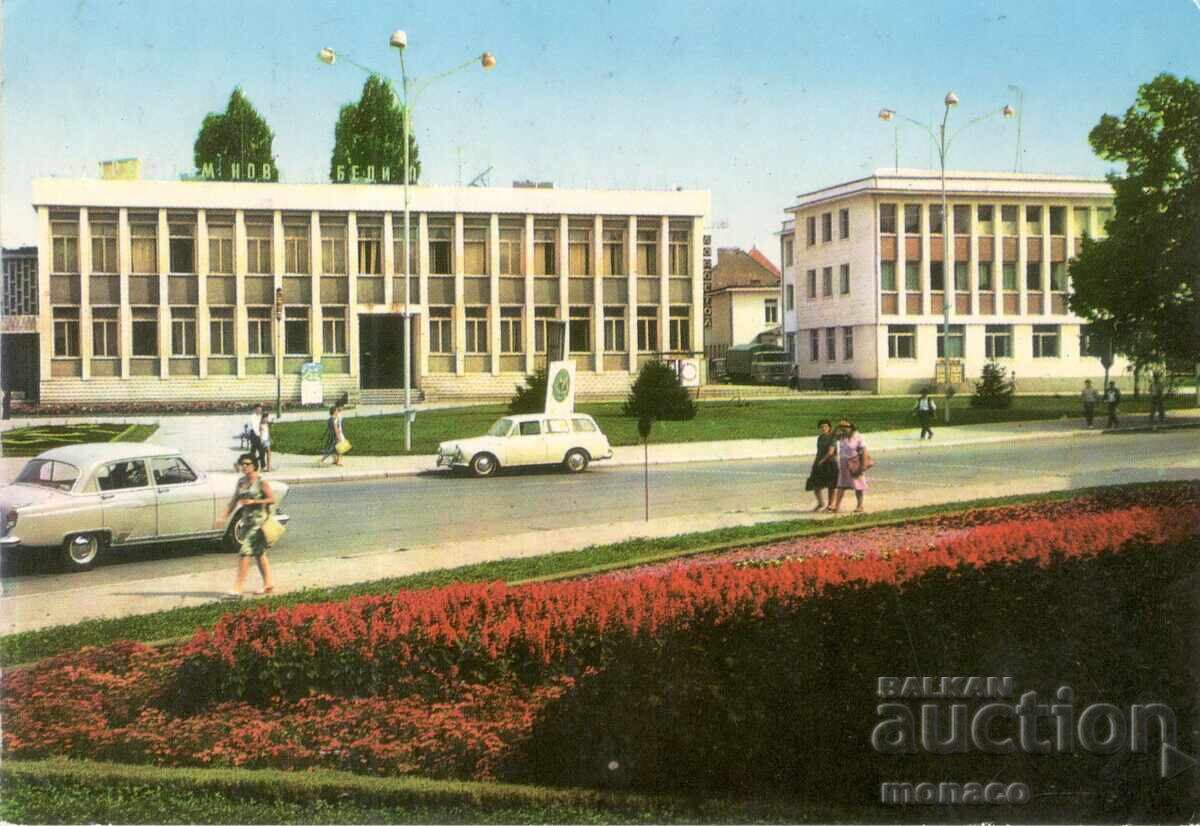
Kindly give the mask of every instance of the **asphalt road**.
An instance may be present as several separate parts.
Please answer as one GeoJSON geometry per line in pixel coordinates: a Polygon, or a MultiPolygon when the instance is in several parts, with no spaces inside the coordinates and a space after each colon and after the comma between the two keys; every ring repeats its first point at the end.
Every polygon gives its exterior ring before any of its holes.
{"type": "MultiPolygon", "coordinates": [[[[272,561],[331,558],[353,566],[353,556],[450,541],[638,519],[644,514],[643,470],[639,467],[605,467],[602,463],[575,477],[550,469],[512,471],[484,481],[439,471],[393,480],[294,486],[284,506],[293,519],[287,535],[271,553],[272,561]]],[[[869,509],[872,495],[890,494],[893,501],[915,486],[950,488],[985,483],[1002,496],[1009,481],[1056,476],[1072,488],[1126,481],[1130,472],[1160,472],[1165,478],[1200,477],[1200,438],[1195,430],[1183,430],[912,450],[882,453],[870,474],[869,509]]],[[[811,496],[802,489],[809,467],[808,459],[790,459],[666,465],[650,467],[650,515],[673,516],[773,507],[798,512],[811,506],[811,496]]],[[[41,560],[6,561],[0,579],[5,595],[53,594],[84,586],[124,582],[200,570],[234,568],[236,558],[209,543],[132,549],[112,554],[93,571],[62,575],[41,560]]]]}

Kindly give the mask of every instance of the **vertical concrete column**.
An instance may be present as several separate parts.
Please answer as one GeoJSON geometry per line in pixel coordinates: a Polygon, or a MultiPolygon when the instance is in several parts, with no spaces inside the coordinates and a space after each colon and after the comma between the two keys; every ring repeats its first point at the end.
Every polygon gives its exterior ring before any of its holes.
{"type": "Polygon", "coordinates": [[[395,275],[399,275],[404,263],[396,259],[394,249],[394,241],[396,237],[403,237],[403,216],[398,220],[399,227],[394,225],[392,212],[388,211],[383,215],[382,266],[384,277],[384,303],[392,313],[396,311],[397,306],[403,306],[404,296],[403,288],[399,291],[395,291],[394,282],[395,275]]]}
{"type": "MultiPolygon", "coordinates": [[[[670,330],[669,319],[670,301],[669,290],[670,280],[669,276],[670,256],[670,217],[664,214],[659,220],[659,236],[662,240],[658,252],[658,265],[660,296],[659,300],[658,337],[659,353],[665,352],[670,349],[670,330]]],[[[693,243],[698,243],[700,239],[693,239],[693,243]]]]}
{"type": "MultiPolygon", "coordinates": [[[[637,294],[638,280],[639,274],[637,264],[638,259],[637,232],[637,216],[630,216],[628,223],[628,234],[630,241],[630,253],[628,257],[627,298],[625,310],[626,316],[626,338],[628,366],[626,372],[636,372],[637,366],[637,309],[638,305],[637,294]]],[[[659,245],[666,243],[665,239],[659,238],[659,245]]]]}
{"type": "Polygon", "coordinates": [[[602,302],[603,274],[603,257],[605,252],[604,239],[604,219],[601,214],[593,217],[593,260],[595,264],[592,274],[593,295],[592,304],[592,347],[590,357],[592,368],[597,373],[603,370],[603,311],[602,302]]]}
{"type": "Polygon", "coordinates": [[[413,333],[422,332],[414,337],[424,343],[418,347],[419,357],[419,377],[429,374],[429,347],[427,343],[429,295],[429,276],[428,219],[427,214],[423,212],[410,217],[410,223],[414,220],[417,231],[418,277],[419,300],[423,310],[424,325],[419,326],[413,333]]]}
{"type": "MultiPolygon", "coordinates": [[[[132,311],[130,301],[129,279],[131,268],[131,236],[127,208],[121,207],[118,211],[118,250],[119,292],[120,307],[118,314],[120,369],[120,378],[125,379],[130,377],[130,359],[132,348],[132,311]]],[[[39,251],[39,263],[44,262],[49,266],[48,251],[39,251]]],[[[43,375],[49,375],[48,363],[44,368],[43,375]]],[[[41,306],[48,308],[48,295],[45,301],[41,306]]],[[[52,341],[52,338],[43,338],[43,341],[52,341]]],[[[49,351],[43,347],[43,356],[49,351]]],[[[46,230],[48,240],[48,223],[46,230]]]]}
{"type": "Polygon", "coordinates": [[[523,371],[528,374],[533,372],[535,343],[534,332],[534,254],[535,250],[534,239],[535,224],[533,214],[527,213],[524,217],[524,227],[522,249],[523,273],[523,291],[524,299],[522,311],[522,331],[523,371]]]}
{"type": "Polygon", "coordinates": [[[1028,259],[1028,253],[1027,228],[1024,204],[1018,204],[1017,210],[1018,249],[1017,270],[1017,284],[1019,295],[1019,302],[1018,313],[1023,316],[1028,314],[1028,293],[1026,285],[1026,274],[1028,259]]]}
{"type": "MultiPolygon", "coordinates": [[[[968,270],[968,278],[970,293],[970,312],[972,316],[978,316],[980,312],[979,289],[979,240],[978,207],[977,203],[973,202],[968,205],[970,213],[969,257],[968,270]]],[[[993,264],[993,285],[996,276],[993,264]]]]}
{"type": "Polygon", "coordinates": [[[357,227],[356,212],[348,211],[346,223],[346,264],[348,283],[347,347],[349,358],[348,372],[353,379],[359,376],[359,361],[360,355],[358,302],[357,293],[358,260],[357,245],[357,227]]]}
{"type": "Polygon", "coordinates": [[[1042,255],[1040,265],[1040,279],[1042,295],[1043,316],[1052,314],[1050,277],[1051,261],[1050,212],[1051,207],[1050,203],[1042,203],[1041,208],[1041,237],[1042,255]]]}
{"type": "Polygon", "coordinates": [[[932,315],[931,289],[931,233],[930,204],[926,202],[920,205],[921,271],[921,286],[922,298],[921,315],[932,315]]]}
{"type": "Polygon", "coordinates": [[[197,350],[199,378],[204,379],[208,376],[207,362],[211,354],[211,338],[210,315],[207,293],[207,280],[211,266],[208,236],[207,214],[205,209],[198,209],[196,218],[195,249],[195,260],[197,284],[197,350]]]}
{"type": "MultiPolygon", "coordinates": [[[[896,256],[895,260],[898,314],[907,315],[906,258],[906,235],[904,231],[904,205],[901,201],[896,206],[896,256]]],[[[800,284],[801,272],[797,268],[797,301],[798,307],[801,300],[807,301],[807,293],[803,292],[800,284]]],[[[799,362],[799,352],[802,342],[797,341],[797,359],[799,362]]],[[[802,289],[808,289],[806,283],[802,289]]]]}
{"type": "MultiPolygon", "coordinates": [[[[283,287],[283,273],[285,269],[285,254],[282,215],[281,210],[272,210],[272,303],[283,287]]],[[[273,311],[273,335],[275,375],[281,380],[284,373],[285,332],[283,326],[284,320],[273,311]]],[[[312,329],[312,321],[310,316],[310,341],[312,329]]]]}
{"type": "MultiPolygon", "coordinates": [[[[698,216],[691,219],[691,234],[694,240],[689,246],[689,258],[688,263],[691,280],[691,298],[690,303],[691,351],[703,351],[703,273],[702,273],[704,217],[698,216]]],[[[704,359],[701,358],[701,369],[705,368],[704,359]]]]}
{"type": "Polygon", "coordinates": [[[490,371],[493,376],[499,374],[500,350],[500,311],[499,288],[500,284],[499,265],[499,214],[491,213],[489,217],[488,238],[488,258],[487,267],[489,275],[489,320],[488,329],[489,339],[490,371]]]}
{"type": "Polygon", "coordinates": [[[90,276],[92,269],[92,253],[88,209],[84,207],[79,210],[78,223],[79,227],[78,234],[78,263],[80,282],[80,340],[81,378],[85,381],[90,378],[90,365],[93,347],[92,342],[92,312],[90,294],[90,276]]]}
{"type": "Polygon", "coordinates": [[[245,216],[244,210],[236,209],[234,213],[234,240],[235,314],[234,332],[235,348],[237,354],[236,373],[238,379],[244,378],[246,374],[246,358],[248,351],[248,317],[246,305],[245,279],[247,268],[247,254],[245,216]]]}
{"type": "Polygon", "coordinates": [[[160,380],[167,380],[170,376],[170,363],[172,339],[169,286],[170,257],[169,253],[170,239],[169,225],[166,208],[157,210],[157,236],[156,247],[159,296],[158,308],[158,332],[159,374],[160,380]]]}
{"type": "Polygon", "coordinates": [[[570,349],[569,334],[569,262],[570,258],[569,221],[567,214],[561,214],[559,218],[558,245],[557,251],[558,255],[559,316],[565,325],[564,348],[564,358],[569,358],[570,349]]]}
{"type": "Polygon", "coordinates": [[[454,278],[454,315],[453,320],[454,328],[455,374],[462,375],[465,370],[465,306],[464,283],[464,215],[457,211],[454,215],[453,246],[454,254],[453,268],[454,278]]]}
{"type": "Polygon", "coordinates": [[[995,294],[996,316],[1005,316],[1004,301],[1003,265],[1004,261],[1003,245],[1002,205],[998,203],[993,203],[993,282],[995,294]]]}
{"type": "Polygon", "coordinates": [[[54,342],[53,311],[51,300],[50,273],[52,265],[52,247],[51,226],[48,208],[40,205],[37,209],[38,235],[38,255],[37,259],[38,279],[38,304],[37,327],[39,338],[40,373],[39,382],[44,383],[52,378],[52,362],[54,342]]]}
{"type": "Polygon", "coordinates": [[[321,289],[322,257],[320,217],[319,211],[312,210],[309,219],[309,262],[310,266],[313,322],[310,334],[312,357],[315,362],[321,362],[324,354],[321,289]]]}
{"type": "MultiPolygon", "coordinates": [[[[943,225],[943,251],[944,293],[946,305],[950,307],[951,316],[958,316],[956,303],[957,291],[955,283],[955,267],[957,260],[955,246],[955,233],[952,218],[954,205],[950,200],[948,195],[944,213],[942,217],[943,225]]],[[[955,320],[961,322],[961,318],[955,320]]]]}

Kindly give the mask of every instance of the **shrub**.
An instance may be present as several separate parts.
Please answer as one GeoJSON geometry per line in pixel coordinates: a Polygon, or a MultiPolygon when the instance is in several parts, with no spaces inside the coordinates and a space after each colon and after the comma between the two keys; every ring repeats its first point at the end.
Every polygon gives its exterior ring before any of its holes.
{"type": "Polygon", "coordinates": [[[540,368],[534,373],[526,376],[524,385],[516,387],[515,392],[508,404],[508,412],[514,414],[542,413],[544,409],[548,378],[547,368],[540,368]]]}
{"type": "Polygon", "coordinates": [[[623,408],[623,416],[639,418],[646,416],[661,420],[674,421],[692,420],[696,415],[697,408],[687,389],[683,387],[676,372],[668,365],[660,361],[651,361],[642,366],[623,408]]]}
{"type": "Polygon", "coordinates": [[[1015,389],[1015,381],[1006,377],[1006,369],[992,360],[984,365],[980,381],[975,383],[975,393],[971,400],[971,407],[994,409],[1006,409],[1011,406],[1015,389]]]}

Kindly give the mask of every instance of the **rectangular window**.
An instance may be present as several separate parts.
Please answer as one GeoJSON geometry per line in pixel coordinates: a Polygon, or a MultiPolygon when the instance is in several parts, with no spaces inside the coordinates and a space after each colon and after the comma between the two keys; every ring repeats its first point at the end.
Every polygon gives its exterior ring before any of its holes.
{"type": "Polygon", "coordinates": [[[431,222],[428,227],[429,265],[431,274],[448,275],[453,273],[453,225],[431,222]]]}
{"type": "Polygon", "coordinates": [[[915,235],[920,234],[921,228],[921,207],[917,204],[904,204],[904,230],[906,234],[915,235]]]}
{"type": "Polygon", "coordinates": [[[843,360],[849,361],[853,359],[854,349],[853,342],[854,344],[853,327],[843,327],[843,360]]]}
{"type": "Polygon", "coordinates": [[[994,209],[992,205],[978,205],[976,209],[976,218],[978,225],[978,230],[981,235],[994,235],[994,209]]]}
{"type": "Polygon", "coordinates": [[[409,227],[409,244],[405,244],[403,215],[397,218],[393,215],[393,268],[396,275],[419,274],[419,224],[410,214],[409,227]],[[405,253],[408,249],[407,274],[405,270],[405,253]]]}
{"type": "Polygon", "coordinates": [[[669,233],[670,246],[669,253],[669,274],[675,276],[691,276],[691,266],[690,245],[691,231],[685,226],[681,227],[677,224],[672,224],[669,233]]]}
{"type": "Polygon", "coordinates": [[[789,267],[793,265],[794,261],[794,243],[792,238],[790,237],[784,239],[783,248],[783,254],[784,266],[789,267]]]}
{"type": "Polygon", "coordinates": [[[944,231],[944,225],[942,204],[931,204],[929,207],[929,214],[930,234],[935,235],[941,235],[944,231]]]}
{"type": "Polygon", "coordinates": [[[806,243],[808,247],[816,244],[816,220],[815,216],[809,216],[806,220],[806,243]]]}
{"type": "Polygon", "coordinates": [[[1040,292],[1042,288],[1041,261],[1029,261],[1026,265],[1026,290],[1040,292]]]}
{"type": "Polygon", "coordinates": [[[136,357],[153,357],[159,354],[158,338],[158,310],[154,307],[133,307],[132,312],[131,324],[132,330],[132,355],[136,357]]]}
{"type": "Polygon", "coordinates": [[[189,307],[172,307],[170,311],[171,319],[171,356],[193,357],[197,354],[196,339],[196,309],[189,307]]]}
{"type": "Polygon", "coordinates": [[[850,212],[848,208],[843,208],[839,210],[839,238],[844,240],[849,238],[850,232],[850,212]]]}
{"type": "Polygon", "coordinates": [[[622,352],[626,350],[626,311],[624,306],[605,306],[604,311],[604,348],[606,352],[622,352]]]}
{"type": "Polygon", "coordinates": [[[429,308],[429,344],[431,353],[440,354],[454,354],[453,340],[453,308],[448,306],[435,306],[429,308]]]}
{"type": "Polygon", "coordinates": [[[568,328],[569,350],[573,353],[591,353],[591,306],[571,306],[569,310],[568,328]]]}
{"type": "Polygon", "coordinates": [[[832,267],[826,267],[822,269],[822,295],[825,297],[832,296],[833,292],[833,271],[832,267]]]}
{"type": "Polygon", "coordinates": [[[558,319],[558,308],[553,306],[539,306],[534,308],[534,343],[535,353],[542,354],[547,353],[548,329],[548,320],[558,319]]]}
{"type": "Polygon", "coordinates": [[[133,273],[144,274],[158,273],[157,254],[157,223],[130,223],[131,243],[131,268],[133,273]]]}
{"type": "Polygon", "coordinates": [[[991,261],[980,261],[978,264],[978,274],[979,290],[984,291],[991,291],[994,289],[993,276],[993,266],[991,261]]]}
{"type": "Polygon", "coordinates": [[[91,224],[92,268],[92,273],[118,273],[117,243],[118,239],[118,229],[116,223],[104,222],[99,222],[91,224]]]}
{"type": "Polygon", "coordinates": [[[832,212],[826,212],[821,215],[822,229],[822,242],[825,243],[832,241],[832,212]]]}
{"type": "Polygon", "coordinates": [[[52,272],[74,274],[79,272],[78,254],[79,250],[79,232],[78,223],[73,221],[54,221],[52,225],[52,272]]]}
{"type": "Polygon", "coordinates": [[[809,330],[809,360],[814,362],[819,360],[820,344],[820,331],[816,329],[809,330]]]}
{"type": "Polygon", "coordinates": [[[468,275],[489,275],[488,264],[488,237],[489,229],[485,226],[465,226],[463,233],[464,273],[468,275]]]}
{"type": "Polygon", "coordinates": [[[1062,236],[1066,234],[1066,208],[1059,206],[1050,206],[1049,211],[1050,235],[1062,236]]]}
{"type": "Polygon", "coordinates": [[[1040,236],[1042,232],[1042,209],[1040,205],[1025,205],[1025,228],[1028,235],[1040,236]]]}
{"type": "Polygon", "coordinates": [[[346,249],[346,226],[331,222],[327,224],[323,221],[321,225],[322,273],[326,275],[342,275],[347,274],[346,249]]]}
{"type": "Polygon", "coordinates": [[[915,327],[911,325],[888,325],[888,357],[892,359],[916,359],[916,340],[915,327]]]}
{"type": "Polygon", "coordinates": [[[347,332],[346,307],[322,307],[322,349],[324,354],[331,355],[347,355],[347,332]]]}
{"type": "Polygon", "coordinates": [[[1100,230],[1099,234],[1103,237],[1107,235],[1107,225],[1112,215],[1112,209],[1109,207],[1096,207],[1096,223],[1100,230]]]}
{"type": "Polygon", "coordinates": [[[949,346],[947,347],[944,325],[937,325],[937,358],[964,358],[964,350],[965,334],[963,325],[949,325],[949,346]]]}
{"type": "Polygon", "coordinates": [[[1065,292],[1066,288],[1067,267],[1065,262],[1051,262],[1050,269],[1050,290],[1056,292],[1065,292]]]}
{"type": "Polygon", "coordinates": [[[969,275],[969,270],[967,262],[956,261],[954,265],[954,282],[955,290],[962,292],[966,292],[970,290],[969,275]]]}
{"type": "Polygon", "coordinates": [[[247,242],[247,272],[254,274],[271,274],[273,270],[273,260],[272,245],[273,223],[253,223],[247,222],[246,226],[247,242]]]}
{"type": "Polygon", "coordinates": [[[644,228],[639,225],[637,232],[637,243],[638,249],[637,272],[642,275],[658,275],[658,228],[644,228]]]}
{"type": "Polygon", "coordinates": [[[272,316],[272,308],[268,306],[249,306],[247,312],[248,354],[253,355],[269,355],[273,353],[272,316]]]}
{"type": "Polygon", "coordinates": [[[502,306],[500,310],[500,339],[501,354],[515,354],[524,352],[524,342],[522,334],[522,306],[502,306]]]}
{"type": "Polygon", "coordinates": [[[53,311],[54,343],[54,356],[74,358],[79,357],[80,330],[79,308],[57,307],[53,311]]]}
{"type": "Polygon", "coordinates": [[[690,318],[690,307],[686,305],[671,305],[669,319],[670,329],[670,347],[673,352],[691,352],[691,342],[690,333],[691,329],[690,318]]]}
{"type": "Polygon", "coordinates": [[[488,308],[483,306],[470,306],[465,308],[465,352],[469,354],[485,354],[489,352],[488,320],[488,308]]]}
{"type": "Polygon", "coordinates": [[[169,269],[170,273],[191,274],[196,273],[195,258],[195,224],[183,223],[169,223],[169,269]]]}
{"type": "Polygon", "coordinates": [[[637,330],[638,338],[637,347],[640,352],[655,352],[659,351],[658,338],[658,307],[654,305],[640,305],[637,311],[637,330]]]}
{"type": "Polygon", "coordinates": [[[1001,231],[1004,236],[1016,236],[1018,233],[1018,205],[1001,205],[1001,231]]]}
{"type": "Polygon", "coordinates": [[[894,292],[897,290],[896,269],[896,265],[894,261],[882,261],[880,277],[881,289],[886,292],[894,292]]]}
{"type": "Polygon", "coordinates": [[[285,272],[292,274],[310,274],[310,228],[308,223],[293,220],[284,224],[285,266],[285,272]]]}
{"type": "Polygon", "coordinates": [[[1012,325],[990,325],[985,326],[985,357],[989,359],[1012,358],[1013,353],[1012,342],[1012,325]]]}
{"type": "Polygon", "coordinates": [[[1090,234],[1090,216],[1088,207],[1078,207],[1073,209],[1073,217],[1076,237],[1081,237],[1090,234]]]}
{"type": "Polygon", "coordinates": [[[356,226],[357,238],[358,264],[358,273],[366,275],[379,275],[383,274],[382,251],[382,226],[373,224],[360,224],[356,226]]]}
{"type": "Polygon", "coordinates": [[[841,295],[848,295],[850,292],[850,268],[849,264],[841,264],[839,271],[839,286],[841,295]]]}
{"type": "Polygon", "coordinates": [[[604,227],[602,239],[603,241],[601,274],[606,276],[621,275],[626,275],[625,260],[625,238],[626,232],[624,228],[609,225],[604,227]]]}
{"type": "Polygon", "coordinates": [[[943,292],[945,288],[945,282],[944,261],[930,261],[930,289],[934,292],[943,292]]]}
{"type": "Polygon", "coordinates": [[[764,300],[764,323],[769,324],[774,324],[778,323],[778,299],[773,298],[764,300]]]}
{"type": "Polygon", "coordinates": [[[786,300],[786,309],[790,311],[794,309],[795,305],[794,297],[795,293],[794,284],[787,284],[785,292],[786,300]]]}
{"type": "Polygon", "coordinates": [[[971,228],[971,209],[969,205],[954,205],[952,208],[953,222],[953,230],[955,234],[970,234],[971,228]]]}
{"type": "Polygon", "coordinates": [[[1033,358],[1057,358],[1059,354],[1059,325],[1033,325],[1032,334],[1033,358]]]}
{"type": "Polygon", "coordinates": [[[1017,266],[1016,262],[1006,262],[1002,263],[1002,278],[1003,290],[1008,291],[1017,291],[1017,266]]]}
{"type": "Polygon", "coordinates": [[[817,294],[817,274],[815,269],[811,269],[807,271],[807,295],[810,300],[816,299],[817,294]]]}
{"type": "Polygon", "coordinates": [[[209,272],[216,274],[232,274],[234,270],[234,251],[233,246],[234,230],[231,225],[216,224],[208,226],[209,262],[209,272]]]}
{"type": "Polygon", "coordinates": [[[535,225],[534,234],[534,275],[556,275],[558,270],[557,261],[557,228],[549,225],[535,225]]]}
{"type": "Polygon", "coordinates": [[[310,321],[309,310],[307,306],[292,305],[285,307],[284,326],[284,353],[289,356],[308,355],[310,351],[310,321]]]}
{"type": "Polygon", "coordinates": [[[568,232],[569,256],[569,275],[584,276],[592,275],[591,258],[592,229],[584,227],[571,227],[568,232]]]}
{"type": "Polygon", "coordinates": [[[1080,331],[1080,357],[1104,357],[1106,348],[1104,336],[1100,328],[1090,325],[1083,325],[1080,331]]]}
{"type": "Polygon", "coordinates": [[[825,329],[825,354],[826,360],[831,362],[836,360],[836,348],[837,328],[830,327],[825,329]]]}
{"type": "Polygon", "coordinates": [[[920,264],[918,262],[905,261],[905,289],[910,292],[922,292],[920,264]]]}
{"type": "Polygon", "coordinates": [[[93,309],[92,320],[92,356],[100,358],[114,358],[119,356],[119,341],[118,308],[114,307],[98,307],[93,309]]]}
{"type": "Polygon", "coordinates": [[[522,228],[513,226],[500,226],[498,240],[499,246],[499,269],[501,275],[524,275],[523,255],[524,233],[522,228]]]}
{"type": "Polygon", "coordinates": [[[209,307],[209,323],[210,333],[209,350],[211,355],[218,356],[231,356],[236,355],[234,335],[234,308],[229,306],[209,307]]]}
{"type": "Polygon", "coordinates": [[[897,228],[897,208],[895,204],[880,204],[879,209],[880,231],[883,234],[896,234],[897,228]]]}

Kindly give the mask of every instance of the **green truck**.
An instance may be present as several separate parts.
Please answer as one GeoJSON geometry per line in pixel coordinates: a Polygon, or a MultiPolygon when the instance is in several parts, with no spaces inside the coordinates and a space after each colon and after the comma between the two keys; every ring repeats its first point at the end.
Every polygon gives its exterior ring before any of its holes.
{"type": "Polygon", "coordinates": [[[769,344],[747,344],[730,347],[726,352],[724,368],[731,381],[735,383],[768,384],[787,385],[791,371],[791,360],[787,351],[775,345],[769,344]]]}

